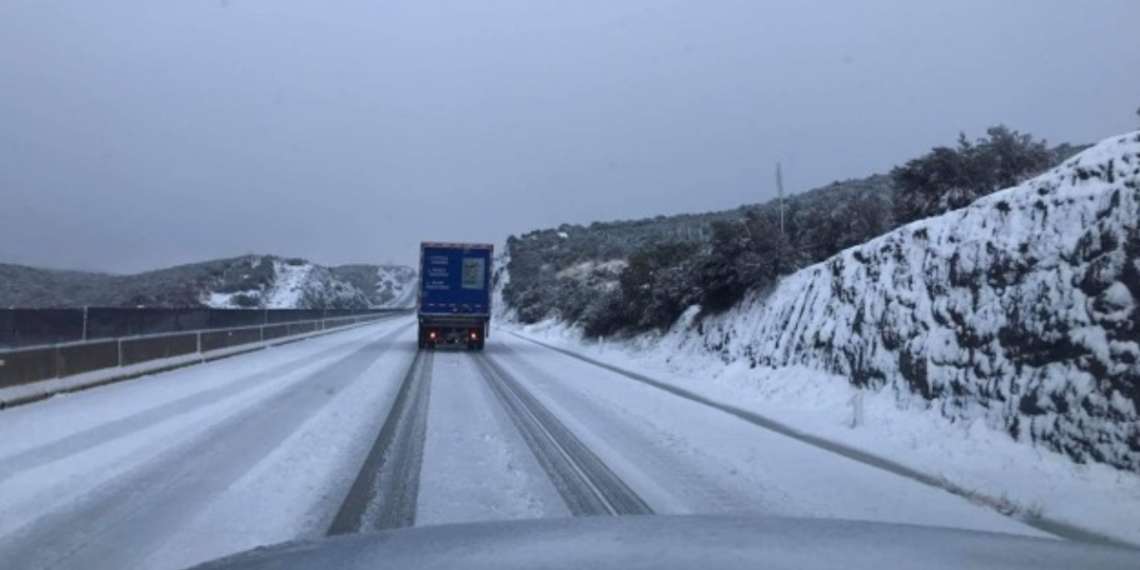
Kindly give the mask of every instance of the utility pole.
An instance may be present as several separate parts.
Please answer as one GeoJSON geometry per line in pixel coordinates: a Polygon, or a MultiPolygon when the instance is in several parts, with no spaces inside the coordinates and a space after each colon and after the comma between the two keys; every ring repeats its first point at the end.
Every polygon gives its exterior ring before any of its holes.
{"type": "Polygon", "coordinates": [[[785,220],[784,197],[781,166],[780,162],[777,162],[776,177],[779,204],[780,226],[780,234],[782,238],[785,234],[785,220]]]}

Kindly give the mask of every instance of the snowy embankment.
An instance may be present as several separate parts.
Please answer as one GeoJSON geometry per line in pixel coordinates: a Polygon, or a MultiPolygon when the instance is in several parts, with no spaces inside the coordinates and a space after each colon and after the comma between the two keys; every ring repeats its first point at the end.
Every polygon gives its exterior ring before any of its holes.
{"type": "Polygon", "coordinates": [[[914,223],[783,279],[773,290],[754,296],[727,314],[693,325],[693,334],[679,336],[677,350],[715,353],[726,363],[746,362],[753,366],[778,367],[799,366],[844,376],[857,386],[894,392],[900,400],[937,409],[944,417],[968,422],[980,420],[1020,441],[1029,441],[1082,462],[1095,461],[1133,472],[1140,471],[1140,306],[1140,132],[1104,141],[1036,179],[986,197],[961,210],[914,223]]]}
{"type": "Polygon", "coordinates": [[[664,337],[636,339],[623,347],[579,343],[561,328],[528,327],[524,332],[543,337],[772,418],[803,432],[835,440],[946,479],[957,488],[973,489],[988,502],[1025,516],[1040,515],[1140,544],[1140,372],[1140,132],[1104,141],[1041,177],[981,199],[965,209],[909,225],[794,274],[724,314],[697,321],[692,310],[664,337]]]}
{"type": "Polygon", "coordinates": [[[721,404],[755,413],[797,432],[830,441],[886,460],[945,482],[941,487],[957,489],[969,499],[1028,522],[1052,521],[1140,547],[1140,475],[1126,473],[1102,464],[1075,464],[1066,456],[1014,441],[1005,432],[993,430],[980,421],[956,421],[899,400],[891,390],[857,390],[843,377],[804,367],[752,367],[744,360],[726,365],[719,356],[691,346],[679,352],[678,347],[689,332],[673,331],[661,338],[647,336],[624,342],[583,341],[579,330],[551,321],[529,326],[505,325],[513,332],[683,389],[721,404]]]}

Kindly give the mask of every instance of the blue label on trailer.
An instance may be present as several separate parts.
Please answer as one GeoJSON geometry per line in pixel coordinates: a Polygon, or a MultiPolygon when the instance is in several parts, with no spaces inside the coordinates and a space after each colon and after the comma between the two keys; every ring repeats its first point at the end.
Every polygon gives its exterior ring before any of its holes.
{"type": "Polygon", "coordinates": [[[459,245],[433,245],[423,244],[422,249],[422,265],[421,269],[422,283],[420,312],[435,314],[469,314],[484,315],[490,312],[490,287],[492,252],[489,246],[466,247],[459,245]]]}

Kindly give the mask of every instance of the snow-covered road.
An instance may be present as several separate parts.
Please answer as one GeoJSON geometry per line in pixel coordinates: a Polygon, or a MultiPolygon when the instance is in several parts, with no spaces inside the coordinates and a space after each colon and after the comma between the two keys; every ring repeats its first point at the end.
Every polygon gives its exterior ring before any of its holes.
{"type": "Polygon", "coordinates": [[[626,512],[786,515],[925,524],[1041,536],[1040,532],[956,496],[771,432],[731,415],[504,333],[494,336],[483,354],[440,351],[417,358],[411,319],[398,319],[228,359],[68,395],[0,412],[0,568],[179,568],[256,546],[326,534],[362,479],[361,528],[381,527],[393,498],[368,496],[389,488],[412,496],[399,507],[416,525],[565,516],[573,513],[626,512]],[[388,467],[375,445],[399,446],[395,467],[388,467]],[[414,481],[387,481],[390,473],[413,473],[414,481]],[[362,466],[378,470],[377,477],[359,477],[362,466]],[[392,409],[401,410],[398,420],[387,421],[392,409]]]}

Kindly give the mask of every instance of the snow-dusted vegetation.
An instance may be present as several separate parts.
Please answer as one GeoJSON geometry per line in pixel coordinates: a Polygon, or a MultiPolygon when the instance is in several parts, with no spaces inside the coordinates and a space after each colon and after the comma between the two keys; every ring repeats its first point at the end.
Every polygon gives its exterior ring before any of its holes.
{"type": "Polygon", "coordinates": [[[1062,144],[1051,147],[1044,141],[1000,125],[987,129],[986,135],[970,142],[963,133],[954,147],[940,146],[884,174],[837,182],[785,198],[727,211],[594,224],[588,226],[564,225],[507,239],[511,283],[503,289],[504,299],[524,324],[553,317],[581,325],[590,337],[668,329],[690,305],[699,305],[707,312],[722,312],[740,303],[749,292],[771,286],[782,277],[917,220],[964,207],[979,198],[1043,173],[1086,147],[1062,144]]]}
{"type": "Polygon", "coordinates": [[[726,362],[742,360],[758,366],[805,366],[843,375],[861,387],[894,390],[901,399],[921,402],[952,418],[981,418],[1017,439],[1037,442],[1081,462],[1092,460],[1129,470],[1140,470],[1140,266],[1140,132],[1106,140],[1043,175],[1018,186],[983,197],[966,208],[913,223],[780,280],[773,288],[755,293],[728,313],[695,322],[686,341],[720,355],[726,362]]]}

